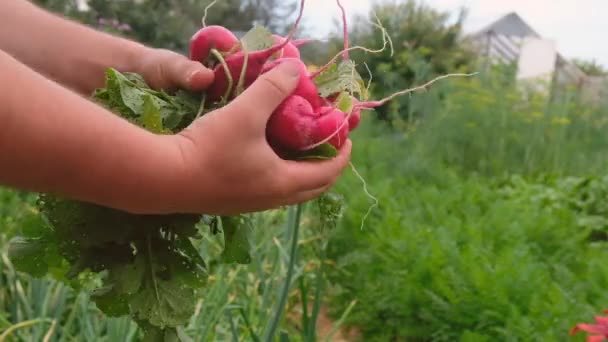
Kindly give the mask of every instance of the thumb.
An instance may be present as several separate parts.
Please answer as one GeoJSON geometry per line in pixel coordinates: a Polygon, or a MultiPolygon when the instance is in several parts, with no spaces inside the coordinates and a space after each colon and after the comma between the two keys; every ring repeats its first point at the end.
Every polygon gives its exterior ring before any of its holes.
{"type": "Polygon", "coordinates": [[[292,61],[285,61],[274,68],[258,77],[256,81],[225,107],[228,111],[240,116],[240,119],[249,121],[257,128],[265,129],[269,118],[277,107],[296,89],[300,75],[299,65],[292,61]]]}

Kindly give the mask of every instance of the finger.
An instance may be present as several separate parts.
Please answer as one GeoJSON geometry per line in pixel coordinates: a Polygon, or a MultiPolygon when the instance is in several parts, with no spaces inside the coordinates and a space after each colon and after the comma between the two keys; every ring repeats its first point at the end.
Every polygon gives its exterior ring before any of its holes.
{"type": "Polygon", "coordinates": [[[330,160],[316,161],[284,161],[287,168],[286,172],[287,176],[291,183],[287,185],[287,188],[294,191],[304,191],[319,188],[331,183],[337,179],[344,169],[348,166],[352,149],[352,143],[349,138],[341,148],[338,155],[330,160]]]}
{"type": "Polygon", "coordinates": [[[297,204],[311,200],[318,197],[329,190],[333,186],[335,182],[334,182],[315,189],[298,192],[287,197],[277,198],[276,197],[254,201],[248,200],[249,201],[237,202],[233,201],[231,209],[226,210],[220,209],[210,213],[216,215],[236,215],[244,213],[252,213],[270,210],[275,210],[285,206],[297,204]]]}
{"type": "Polygon", "coordinates": [[[294,205],[310,201],[317,198],[329,190],[330,190],[334,183],[312,190],[304,191],[299,193],[295,195],[291,198],[286,201],[284,205],[294,205]]]}
{"type": "Polygon", "coordinates": [[[321,187],[295,193],[286,198],[276,198],[268,202],[262,201],[254,202],[250,201],[243,204],[242,211],[253,212],[272,210],[278,209],[285,206],[299,204],[316,198],[330,189],[335,183],[335,181],[321,187]]]}
{"type": "Polygon", "coordinates": [[[214,75],[212,71],[198,62],[189,60],[180,55],[177,58],[169,59],[165,66],[165,76],[167,77],[169,82],[183,89],[194,90],[201,90],[209,86],[213,81],[214,75]]]}
{"type": "Polygon", "coordinates": [[[226,107],[227,111],[239,116],[243,120],[247,121],[257,130],[265,130],[268,120],[274,111],[283,101],[287,97],[294,91],[298,83],[299,75],[299,70],[298,65],[293,62],[285,62],[270,71],[262,75],[249,87],[226,107]]]}

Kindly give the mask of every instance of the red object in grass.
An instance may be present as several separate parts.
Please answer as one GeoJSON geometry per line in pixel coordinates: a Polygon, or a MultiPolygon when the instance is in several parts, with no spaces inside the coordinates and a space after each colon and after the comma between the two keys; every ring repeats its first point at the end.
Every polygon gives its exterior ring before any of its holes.
{"type": "MultiPolygon", "coordinates": [[[[596,324],[578,324],[570,331],[570,335],[574,335],[580,331],[584,331],[593,334],[587,337],[587,342],[601,342],[608,341],[608,317],[596,316],[595,318],[596,324]]],[[[604,310],[604,313],[608,314],[608,310],[604,310]]]]}

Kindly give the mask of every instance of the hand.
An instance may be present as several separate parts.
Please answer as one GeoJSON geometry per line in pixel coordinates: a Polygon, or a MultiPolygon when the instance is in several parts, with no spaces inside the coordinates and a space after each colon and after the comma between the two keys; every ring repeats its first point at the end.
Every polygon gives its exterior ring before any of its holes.
{"type": "Polygon", "coordinates": [[[194,91],[202,90],[209,86],[213,81],[213,72],[204,66],[199,62],[193,61],[182,55],[169,50],[151,48],[145,47],[137,56],[133,62],[132,68],[135,73],[141,74],[149,85],[154,89],[172,90],[176,88],[194,91]]]}
{"type": "Polygon", "coordinates": [[[241,95],[224,107],[205,115],[175,137],[181,154],[184,177],[180,177],[182,182],[174,188],[178,191],[171,199],[176,199],[177,209],[186,209],[190,212],[199,212],[222,215],[265,210],[303,202],[319,196],[334,184],[343,170],[348,165],[351,149],[350,140],[345,143],[338,156],[331,160],[321,161],[289,161],[279,158],[266,141],[266,124],[274,109],[297,87],[298,69],[288,62],[282,65],[263,75],[241,95]]]}

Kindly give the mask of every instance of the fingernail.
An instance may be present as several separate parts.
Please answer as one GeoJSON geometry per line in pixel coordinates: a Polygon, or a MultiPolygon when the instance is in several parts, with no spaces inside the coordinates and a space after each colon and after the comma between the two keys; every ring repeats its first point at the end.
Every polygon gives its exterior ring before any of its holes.
{"type": "Polygon", "coordinates": [[[197,70],[192,71],[189,75],[187,79],[190,83],[196,75],[201,71],[197,69],[197,70]]]}
{"type": "Polygon", "coordinates": [[[299,71],[299,67],[297,63],[292,61],[286,61],[282,63],[277,67],[281,70],[280,71],[292,77],[299,77],[300,73],[299,71]]]}
{"type": "Polygon", "coordinates": [[[186,78],[186,82],[189,84],[192,84],[194,77],[195,76],[197,72],[195,70],[194,72],[190,72],[186,78]]]}

